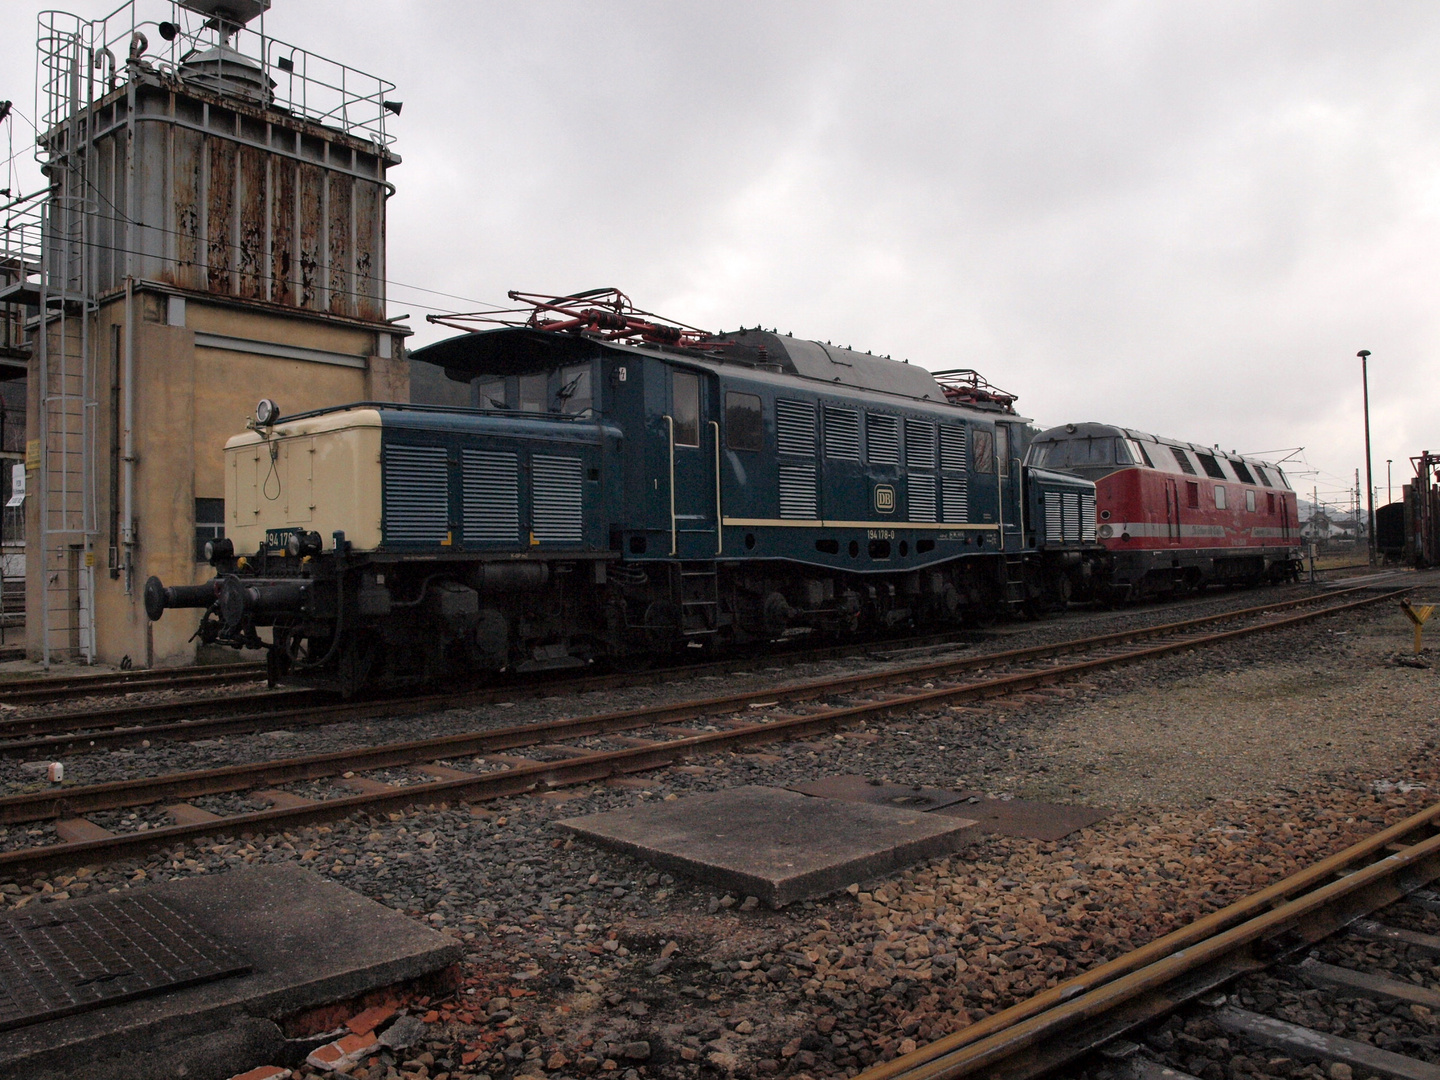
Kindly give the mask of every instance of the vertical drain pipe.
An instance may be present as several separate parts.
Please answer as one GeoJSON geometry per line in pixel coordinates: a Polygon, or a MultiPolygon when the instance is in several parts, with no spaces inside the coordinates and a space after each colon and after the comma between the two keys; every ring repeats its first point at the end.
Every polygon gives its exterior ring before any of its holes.
{"type": "Polygon", "coordinates": [[[125,286],[125,324],[123,340],[122,373],[123,424],[122,469],[122,532],[125,593],[132,596],[134,579],[134,309],[133,276],[127,276],[125,286]]]}

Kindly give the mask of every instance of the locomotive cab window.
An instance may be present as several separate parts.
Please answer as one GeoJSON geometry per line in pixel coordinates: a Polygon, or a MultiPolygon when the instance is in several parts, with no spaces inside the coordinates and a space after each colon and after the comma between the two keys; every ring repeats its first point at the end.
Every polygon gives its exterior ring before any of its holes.
{"type": "Polygon", "coordinates": [[[699,415],[700,381],[698,375],[692,372],[672,371],[672,411],[674,423],[674,441],[677,446],[699,447],[699,415]]]}
{"type": "Polygon", "coordinates": [[[731,391],[726,393],[725,413],[727,447],[734,450],[761,451],[764,447],[764,434],[761,399],[756,395],[731,391]]]}
{"type": "Polygon", "coordinates": [[[995,450],[998,463],[999,476],[1009,477],[1009,457],[1010,433],[1007,425],[997,425],[995,431],[995,450]]]}
{"type": "Polygon", "coordinates": [[[556,388],[553,398],[557,411],[563,414],[582,416],[590,414],[593,410],[594,403],[591,368],[589,364],[565,366],[559,369],[556,388]]]}
{"type": "Polygon", "coordinates": [[[545,373],[520,375],[518,379],[518,410],[524,412],[535,412],[542,413],[547,411],[548,388],[549,376],[545,373]]]}
{"type": "Polygon", "coordinates": [[[493,379],[476,379],[473,384],[475,396],[473,402],[474,407],[482,409],[508,409],[508,401],[506,387],[506,380],[502,378],[493,379]]]}
{"type": "Polygon", "coordinates": [[[1139,452],[1140,459],[1143,460],[1145,466],[1151,468],[1155,467],[1143,443],[1135,440],[1132,444],[1135,450],[1139,452]]]}
{"type": "Polygon", "coordinates": [[[1120,465],[1133,465],[1137,463],[1128,443],[1124,438],[1116,438],[1114,443],[1115,457],[1115,464],[1120,465]]]}
{"type": "Polygon", "coordinates": [[[976,427],[972,434],[972,465],[975,472],[980,473],[994,473],[994,438],[992,430],[976,427]]]}

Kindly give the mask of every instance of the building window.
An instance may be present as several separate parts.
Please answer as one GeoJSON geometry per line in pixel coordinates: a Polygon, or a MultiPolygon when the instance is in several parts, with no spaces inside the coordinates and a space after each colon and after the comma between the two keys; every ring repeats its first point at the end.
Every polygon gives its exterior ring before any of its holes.
{"type": "Polygon", "coordinates": [[[224,498],[195,498],[195,561],[200,562],[206,561],[204,546],[208,541],[224,538],[225,507],[224,498]]]}
{"type": "Polygon", "coordinates": [[[672,409],[674,425],[674,441],[677,446],[699,447],[699,399],[700,393],[699,376],[693,372],[673,371],[672,376],[672,409]]]}
{"type": "Polygon", "coordinates": [[[764,445],[763,438],[764,434],[761,399],[756,395],[731,391],[726,394],[725,418],[727,434],[727,446],[733,450],[762,451],[764,445]]]}
{"type": "Polygon", "coordinates": [[[1226,490],[1224,485],[1215,485],[1215,505],[1217,509],[1227,509],[1226,490]]]}

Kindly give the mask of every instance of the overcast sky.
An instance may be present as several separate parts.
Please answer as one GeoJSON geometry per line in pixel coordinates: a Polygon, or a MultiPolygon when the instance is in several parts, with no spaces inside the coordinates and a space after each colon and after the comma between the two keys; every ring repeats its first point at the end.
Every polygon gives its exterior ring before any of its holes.
{"type": "MultiPolygon", "coordinates": [[[[1334,502],[1364,464],[1358,349],[1370,349],[1375,478],[1384,502],[1386,457],[1395,459],[1396,493],[1411,454],[1440,447],[1440,81],[1440,8],[1426,3],[1091,2],[801,3],[768,2],[444,3],[274,0],[268,33],[392,80],[403,103],[388,224],[392,280],[498,304],[509,287],[551,292],[618,285],[640,306],[712,330],[759,324],[940,368],[975,366],[1042,426],[1091,419],[1242,451],[1303,447],[1324,498],[1334,502]]],[[[8,32],[0,37],[0,95],[32,106],[34,3],[6,0],[8,32]]],[[[440,336],[419,305],[468,306],[392,284],[392,312],[412,311],[420,343],[440,336]]],[[[70,8],[93,18],[111,6],[72,0],[70,8]]],[[[1292,465],[1295,486],[1309,492],[1311,473],[1292,465]]]]}

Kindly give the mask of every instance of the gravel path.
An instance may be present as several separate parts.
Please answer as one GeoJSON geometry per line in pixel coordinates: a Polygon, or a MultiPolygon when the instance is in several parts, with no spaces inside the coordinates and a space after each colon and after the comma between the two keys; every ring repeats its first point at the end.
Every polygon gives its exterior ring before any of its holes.
{"type": "MultiPolygon", "coordinates": [[[[194,846],[99,869],[0,885],[6,903],[29,904],[258,862],[295,861],[466,942],[465,986],[450,1003],[407,1003],[428,1023],[425,1038],[409,1051],[379,1055],[350,1074],[361,1078],[551,1077],[844,1076],[909,1049],[1155,937],[1346,845],[1430,801],[1436,782],[1436,670],[1395,667],[1389,657],[1410,645],[1409,623],[1389,604],[1281,632],[1095,675],[1068,698],[930,712],[837,737],[709,756],[665,773],[477,806],[408,813],[194,846]],[[1112,816],[1055,844],[990,836],[964,853],[776,913],[586,846],[555,827],[560,818],[750,783],[783,784],[855,771],[876,778],[1115,808],[1112,816]]],[[[1002,648],[1078,634],[1063,621],[1007,628],[1002,648]]],[[[553,700],[456,718],[464,723],[556,714],[553,700]]],[[[1299,594],[1294,589],[1257,591],[1203,601],[1240,607],[1299,594]]],[[[191,748],[158,748],[124,767],[162,769],[191,748]]],[[[408,721],[407,737],[443,728],[444,717],[408,721]]],[[[1113,613],[1104,629],[1146,616],[1142,611],[1113,613]]],[[[692,696],[695,687],[683,685],[635,692],[692,696]]],[[[737,675],[714,683],[716,694],[747,684],[737,675]]],[[[619,695],[605,694],[593,708],[619,708],[619,695]]]]}

